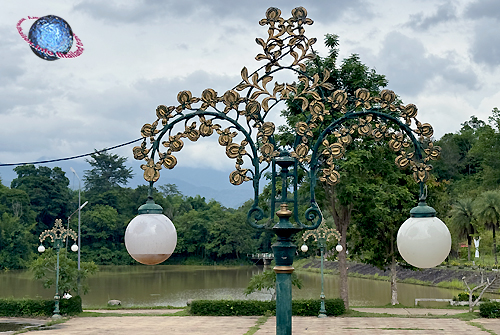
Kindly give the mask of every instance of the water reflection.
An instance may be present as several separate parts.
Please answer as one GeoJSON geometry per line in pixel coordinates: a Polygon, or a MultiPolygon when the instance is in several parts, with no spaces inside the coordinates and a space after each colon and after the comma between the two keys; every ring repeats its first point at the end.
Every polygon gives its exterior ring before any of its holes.
{"type": "MultiPolygon", "coordinates": [[[[106,305],[107,301],[113,299],[121,300],[124,306],[138,305],[143,306],[185,306],[188,299],[250,299],[267,300],[272,295],[263,292],[255,293],[247,297],[243,293],[252,275],[262,272],[262,267],[237,267],[227,268],[212,266],[189,266],[159,265],[157,266],[125,266],[103,267],[98,274],[89,279],[90,293],[82,297],[84,307],[106,305]]],[[[39,281],[32,280],[28,271],[11,271],[0,274],[0,297],[29,298],[39,297],[50,299],[54,293],[54,289],[44,289],[39,281]]],[[[390,283],[382,281],[354,278],[349,278],[349,294],[351,306],[367,306],[384,305],[390,303],[390,283]]],[[[461,291],[399,283],[398,287],[400,304],[412,306],[415,298],[451,298],[461,291]]],[[[302,289],[293,288],[293,298],[318,298],[321,290],[321,278],[319,274],[311,273],[298,273],[304,284],[302,289]]],[[[325,275],[325,295],[329,298],[338,297],[339,276],[325,275]]]]}

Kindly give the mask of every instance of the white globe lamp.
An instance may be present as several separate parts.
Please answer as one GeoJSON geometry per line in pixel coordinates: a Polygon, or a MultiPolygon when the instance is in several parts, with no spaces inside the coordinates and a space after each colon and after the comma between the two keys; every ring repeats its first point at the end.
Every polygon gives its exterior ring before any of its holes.
{"type": "Polygon", "coordinates": [[[436,217],[436,211],[425,203],[425,196],[420,199],[419,205],[410,211],[410,218],[403,223],[398,232],[397,239],[397,246],[400,253],[404,260],[415,267],[422,268],[429,268],[434,267],[440,264],[445,260],[449,253],[451,248],[451,235],[446,225],[440,219],[436,217]]]}
{"type": "Polygon", "coordinates": [[[336,251],[338,252],[341,252],[343,249],[342,245],[338,244],[336,247],[336,251]]]}
{"type": "Polygon", "coordinates": [[[301,251],[305,253],[306,252],[308,251],[308,246],[305,244],[304,243],[301,247],[301,251]]]}
{"type": "Polygon", "coordinates": [[[77,244],[76,243],[71,246],[71,250],[74,252],[77,252],[79,248],[77,244]]]}
{"type": "Polygon", "coordinates": [[[43,253],[45,251],[45,247],[42,245],[41,244],[38,248],[38,252],[43,253]]]}
{"type": "Polygon", "coordinates": [[[140,263],[148,265],[153,265],[161,263],[170,257],[175,249],[177,241],[176,229],[170,219],[163,215],[163,211],[162,207],[154,203],[152,197],[148,197],[147,203],[138,208],[139,215],[132,219],[128,225],[125,234],[125,245],[130,256],[140,263]]]}

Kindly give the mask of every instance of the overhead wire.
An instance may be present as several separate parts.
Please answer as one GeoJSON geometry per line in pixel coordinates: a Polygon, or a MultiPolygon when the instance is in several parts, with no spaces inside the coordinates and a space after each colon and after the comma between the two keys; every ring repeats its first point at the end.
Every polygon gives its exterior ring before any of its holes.
{"type": "Polygon", "coordinates": [[[99,153],[105,152],[111,150],[128,145],[129,145],[144,139],[142,137],[131,141],[121,144],[115,146],[90,153],[74,156],[68,157],[49,160],[37,161],[32,162],[12,163],[3,163],[5,164],[0,163],[0,167],[9,166],[15,166],[33,164],[31,165],[49,163],[61,161],[71,160],[88,156],[99,153]]]}

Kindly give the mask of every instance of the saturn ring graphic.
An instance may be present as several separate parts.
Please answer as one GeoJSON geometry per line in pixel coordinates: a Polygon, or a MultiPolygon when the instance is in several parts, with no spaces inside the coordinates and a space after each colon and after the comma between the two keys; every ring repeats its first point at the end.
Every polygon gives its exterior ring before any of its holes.
{"type": "Polygon", "coordinates": [[[73,32],[69,24],[63,18],[53,15],[48,15],[41,17],[34,17],[28,16],[28,19],[24,18],[18,21],[16,28],[23,39],[29,44],[32,51],[39,57],[46,60],[51,61],[63,58],[75,58],[79,56],[83,53],[83,45],[81,41],[73,32]],[[36,20],[32,25],[27,36],[23,32],[21,25],[26,20],[36,20]],[[70,51],[75,40],[76,42],[76,50],[70,51]]]}

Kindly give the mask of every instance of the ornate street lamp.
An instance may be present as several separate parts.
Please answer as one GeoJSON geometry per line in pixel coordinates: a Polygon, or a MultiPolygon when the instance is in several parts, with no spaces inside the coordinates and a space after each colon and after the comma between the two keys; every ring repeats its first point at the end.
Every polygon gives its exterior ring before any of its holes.
{"type": "MultiPolygon", "coordinates": [[[[291,334],[291,272],[296,247],[292,242],[292,236],[300,231],[316,229],[322,221],[322,215],[315,198],[315,190],[318,181],[331,186],[338,182],[340,175],[336,161],[343,158],[348,145],[352,143],[354,134],[388,141],[391,149],[398,154],[396,164],[402,168],[410,167],[416,180],[422,189],[432,167],[427,162],[439,156],[440,148],[434,146],[430,140],[433,133],[432,127],[417,120],[417,108],[414,104],[400,105],[394,92],[386,89],[375,95],[363,88],[350,92],[336,89],[329,81],[330,74],[328,70],[312,75],[308,74],[306,62],[315,58],[313,47],[317,39],[304,36],[305,26],[313,24],[303,7],[293,8],[291,18],[283,19],[279,9],[271,7],[266,12],[266,17],[259,22],[262,26],[268,25],[268,37],[255,39],[264,51],[255,57],[266,64],[250,74],[245,66],[241,72],[242,81],[233,88],[220,95],[213,89],[205,89],[198,98],[189,91],[180,91],[177,96],[178,105],[157,106],[155,122],[142,126],[141,133],[144,139],[141,145],[133,148],[134,158],[146,161],[141,167],[144,171],[144,178],[151,184],[147,204],[140,207],[139,216],[132,220],[127,229],[125,240],[129,253],[138,261],[148,264],[153,264],[169,257],[175,248],[176,238],[172,223],[162,215],[162,209],[152,201],[152,186],[159,178],[161,168],[172,169],[177,163],[176,153],[184,148],[184,140],[196,141],[200,138],[217,134],[219,144],[225,148],[226,155],[235,161],[235,170],[229,174],[229,181],[236,186],[251,180],[254,188],[254,200],[247,216],[248,224],[258,229],[267,229],[277,234],[277,241],[274,245],[277,303],[277,334],[291,334]],[[279,111],[282,100],[296,104],[306,119],[295,124],[294,145],[280,146],[275,138],[275,124],[267,120],[273,110],[279,111]],[[299,213],[298,200],[298,175],[300,169],[310,182],[310,206],[304,213],[299,213]],[[259,206],[259,184],[264,172],[271,175],[270,211],[266,214],[259,206]],[[299,77],[299,83],[279,83],[273,78],[280,71],[290,71],[299,77]]],[[[436,243],[451,246],[450,232],[444,240],[436,243]]],[[[445,259],[450,247],[438,257],[445,259]]]]}
{"type": "Polygon", "coordinates": [[[51,230],[46,230],[41,233],[39,237],[40,243],[41,243],[37,250],[41,253],[45,252],[45,247],[43,246],[43,242],[46,238],[50,238],[53,243],[53,246],[56,251],[57,256],[56,267],[56,292],[54,297],[55,305],[54,313],[52,317],[53,319],[60,318],[59,302],[60,298],[59,291],[59,257],[60,249],[64,248],[64,244],[67,237],[71,238],[76,242],[71,246],[71,250],[74,252],[78,251],[78,245],[76,244],[77,236],[76,232],[71,229],[65,229],[62,224],[62,219],[56,219],[54,226],[51,230]]]}
{"type": "MultiPolygon", "coordinates": [[[[326,248],[326,243],[331,241],[335,239],[339,243],[341,237],[339,232],[335,229],[327,227],[323,221],[317,229],[305,232],[302,236],[304,243],[301,248],[301,252],[307,252],[309,247],[305,244],[308,238],[313,237],[317,244],[321,254],[321,292],[320,297],[321,303],[318,318],[326,317],[325,299],[324,288],[324,256],[326,248]]],[[[338,244],[335,248],[337,252],[341,252],[343,249],[342,245],[338,244]]]]}

